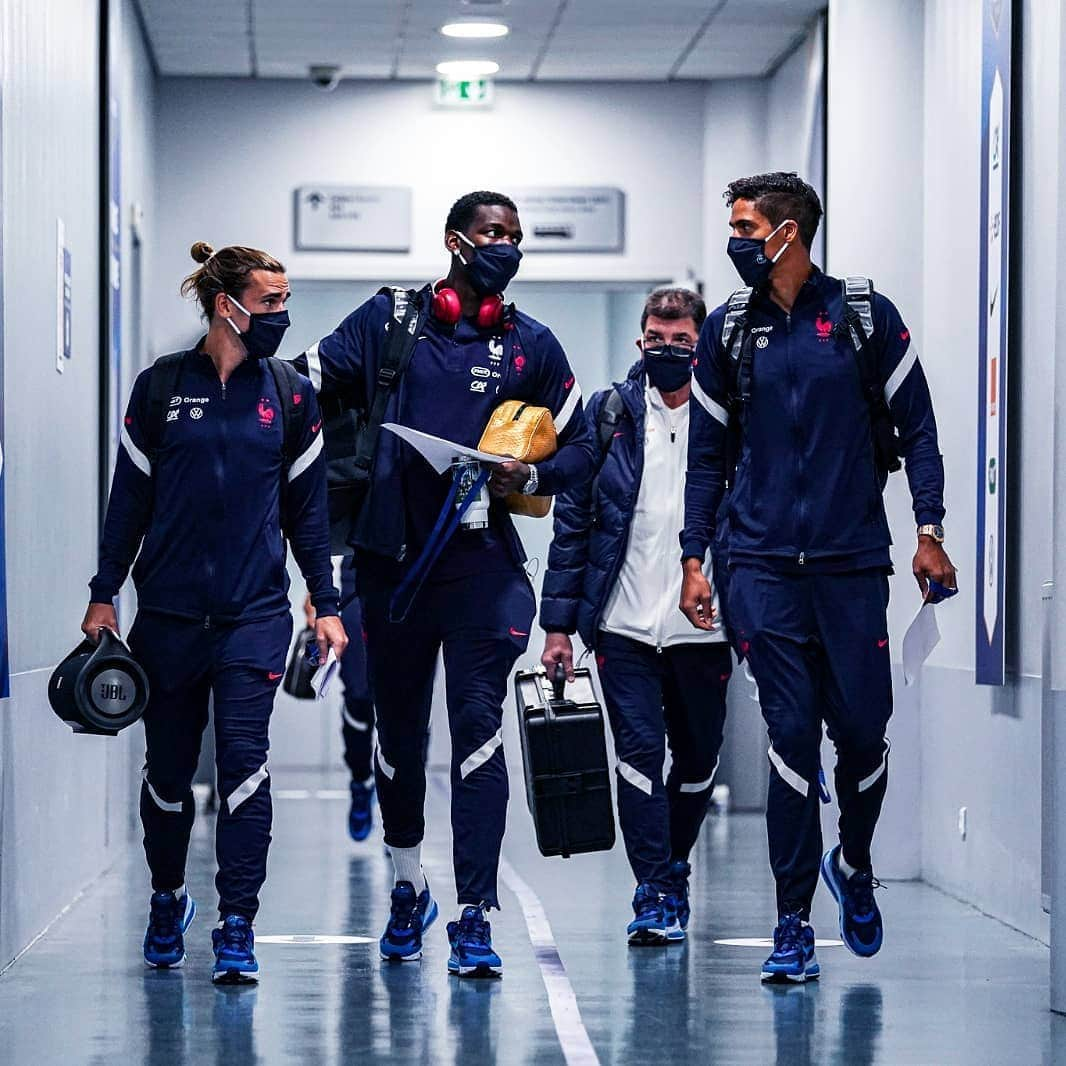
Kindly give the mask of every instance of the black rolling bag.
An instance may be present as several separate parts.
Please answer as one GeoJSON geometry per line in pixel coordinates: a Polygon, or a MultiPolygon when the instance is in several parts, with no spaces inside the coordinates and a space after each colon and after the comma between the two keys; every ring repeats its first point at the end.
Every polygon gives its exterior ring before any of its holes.
{"type": "Polygon", "coordinates": [[[514,679],[528,804],[533,818],[539,850],[545,856],[574,854],[611,849],[615,841],[615,826],[603,715],[595,695],[589,670],[577,669],[575,681],[567,685],[561,667],[553,682],[542,672],[519,672],[514,679]]]}

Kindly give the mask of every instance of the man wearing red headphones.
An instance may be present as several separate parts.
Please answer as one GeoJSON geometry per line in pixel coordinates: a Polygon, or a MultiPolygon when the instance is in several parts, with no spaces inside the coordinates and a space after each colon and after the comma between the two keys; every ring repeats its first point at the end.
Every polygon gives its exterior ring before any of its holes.
{"type": "MultiPolygon", "coordinates": [[[[406,611],[399,608],[396,595],[447,510],[453,475],[439,475],[414,449],[389,432],[378,438],[369,494],[354,524],[353,543],[378,721],[375,772],[384,832],[396,871],[390,917],[380,945],[383,959],[403,961],[422,957],[422,934],[439,913],[421,868],[426,781],[422,747],[430,713],[436,658],[443,650],[452,751],[451,766],[453,853],[459,915],[447,928],[451,949],[448,971],[461,976],[497,976],[502,969],[484,912],[499,905],[496,884],[508,793],[501,724],[509,673],[526,648],[535,609],[534,594],[523,568],[525,555],[502,497],[515,492],[549,496],[586,481],[594,465],[594,445],[582,411],[581,393],[560,344],[548,328],[504,302],[503,293],[519,267],[522,232],[515,203],[499,193],[473,192],[456,201],[448,216],[443,240],[452,260],[448,277],[414,295],[421,329],[410,362],[390,394],[384,420],[475,448],[495,407],[511,399],[550,409],[559,441],[555,457],[534,466],[516,460],[493,465],[489,485],[492,502],[479,522],[466,522],[447,542],[406,611]]],[[[319,391],[341,396],[357,410],[367,411],[376,388],[394,302],[385,291],[367,302],[295,362],[319,391]]]]}

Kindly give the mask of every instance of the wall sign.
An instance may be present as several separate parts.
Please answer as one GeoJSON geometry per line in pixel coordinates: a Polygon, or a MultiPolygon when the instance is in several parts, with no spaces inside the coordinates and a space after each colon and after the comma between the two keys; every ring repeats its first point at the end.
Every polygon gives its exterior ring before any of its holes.
{"type": "MultiPolygon", "coordinates": [[[[4,335],[3,234],[2,212],[0,212],[0,699],[10,697],[9,662],[9,641],[6,587],[6,540],[5,517],[6,468],[3,443],[4,439],[3,409],[4,385],[4,356],[3,339],[4,335]]],[[[0,98],[0,159],[3,159],[3,106],[0,98]]],[[[3,203],[2,171],[0,167],[0,203],[3,203]]]]}
{"type": "Polygon", "coordinates": [[[482,78],[454,80],[440,77],[436,83],[434,100],[437,107],[462,109],[477,108],[490,108],[494,103],[494,81],[490,78],[482,78]]]}
{"type": "Polygon", "coordinates": [[[1002,685],[1004,681],[1005,551],[1007,408],[1009,203],[1011,128],[1011,6],[1008,0],[983,0],[983,18],[981,206],[980,317],[979,356],[977,545],[976,602],[976,680],[978,684],[1002,685]]]}
{"type": "Polygon", "coordinates": [[[625,194],[619,189],[610,187],[529,187],[509,191],[518,206],[524,235],[522,249],[528,252],[543,252],[547,251],[621,253],[624,249],[625,194]]]}
{"type": "Polygon", "coordinates": [[[56,333],[55,364],[57,372],[63,373],[67,362],[71,358],[72,346],[72,260],[70,250],[66,247],[65,236],[65,224],[61,218],[57,218],[56,235],[56,333]]]}
{"type": "Polygon", "coordinates": [[[411,241],[411,189],[404,187],[314,185],[297,188],[295,192],[295,247],[300,250],[319,250],[401,252],[409,252],[411,241]]]}

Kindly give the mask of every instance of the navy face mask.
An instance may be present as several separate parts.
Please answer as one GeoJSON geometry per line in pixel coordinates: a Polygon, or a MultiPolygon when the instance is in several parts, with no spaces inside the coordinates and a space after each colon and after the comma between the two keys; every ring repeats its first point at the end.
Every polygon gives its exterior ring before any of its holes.
{"type": "Polygon", "coordinates": [[[766,243],[790,220],[786,219],[780,224],[764,239],[730,237],[728,242],[727,253],[744,283],[756,289],[764,287],[768,280],[773,267],[792,243],[787,241],[772,259],[768,258],[765,253],[766,243]]]}
{"type": "Polygon", "coordinates": [[[247,330],[241,331],[232,319],[226,319],[240,338],[250,359],[259,359],[271,357],[277,352],[284,335],[290,324],[289,312],[285,309],[277,312],[254,313],[248,312],[235,298],[227,294],[230,301],[249,317],[250,323],[247,330]]]}
{"type": "Polygon", "coordinates": [[[650,384],[663,392],[676,392],[690,382],[693,349],[668,345],[645,346],[643,350],[645,372],[650,384]]]}
{"type": "Polygon", "coordinates": [[[454,253],[464,264],[469,281],[477,294],[481,296],[489,296],[503,293],[509,283],[517,273],[522,254],[516,246],[506,241],[502,241],[484,245],[476,245],[463,234],[456,231],[459,239],[475,250],[469,262],[463,259],[458,250],[454,253]]]}

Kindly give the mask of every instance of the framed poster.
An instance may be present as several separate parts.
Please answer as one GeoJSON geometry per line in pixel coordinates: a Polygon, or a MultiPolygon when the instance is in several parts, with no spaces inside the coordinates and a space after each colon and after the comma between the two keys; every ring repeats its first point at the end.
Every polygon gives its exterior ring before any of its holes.
{"type": "MultiPolygon", "coordinates": [[[[6,549],[5,504],[6,463],[3,416],[4,376],[4,356],[3,339],[4,335],[3,276],[3,246],[2,213],[0,213],[0,699],[8,698],[10,694],[9,638],[6,591],[6,549]]],[[[4,146],[3,139],[3,107],[0,99],[0,163],[3,159],[4,146]]],[[[2,54],[0,54],[0,94],[3,85],[2,54]]],[[[0,202],[2,202],[2,179],[3,167],[0,165],[0,202]]]]}
{"type": "Polygon", "coordinates": [[[1012,25],[1010,0],[982,0],[983,15],[981,100],[982,114],[980,299],[978,430],[978,457],[975,650],[976,681],[980,684],[1003,685],[1004,677],[1006,495],[1009,487],[1005,478],[1008,410],[1007,380],[1009,303],[1008,296],[1011,121],[1011,39],[1012,25]]]}

